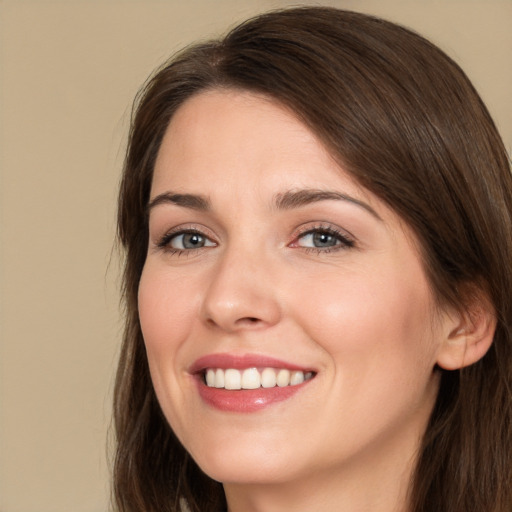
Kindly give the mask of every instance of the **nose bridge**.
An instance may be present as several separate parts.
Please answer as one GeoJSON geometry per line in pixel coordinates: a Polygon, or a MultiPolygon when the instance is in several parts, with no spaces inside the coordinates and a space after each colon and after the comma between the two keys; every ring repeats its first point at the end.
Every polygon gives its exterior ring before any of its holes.
{"type": "Polygon", "coordinates": [[[272,277],[272,263],[270,255],[260,247],[256,247],[251,243],[232,243],[224,248],[221,256],[212,270],[212,277],[205,295],[203,307],[205,318],[210,324],[214,324],[227,331],[232,331],[244,328],[253,328],[273,325],[279,320],[280,310],[272,277]]]}

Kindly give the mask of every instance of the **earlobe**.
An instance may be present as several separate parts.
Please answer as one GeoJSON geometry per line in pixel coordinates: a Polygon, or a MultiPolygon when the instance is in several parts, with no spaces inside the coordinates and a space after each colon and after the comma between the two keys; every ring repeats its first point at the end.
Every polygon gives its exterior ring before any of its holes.
{"type": "Polygon", "coordinates": [[[476,304],[457,315],[457,321],[452,323],[451,328],[447,329],[447,334],[439,349],[437,360],[438,367],[448,370],[456,370],[470,365],[481,359],[489,349],[493,341],[496,324],[496,316],[494,310],[487,301],[478,300],[476,304]]]}

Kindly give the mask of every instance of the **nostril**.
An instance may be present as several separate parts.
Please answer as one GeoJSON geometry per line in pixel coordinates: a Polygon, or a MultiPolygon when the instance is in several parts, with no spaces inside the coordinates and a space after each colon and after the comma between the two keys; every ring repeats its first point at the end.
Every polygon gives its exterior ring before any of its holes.
{"type": "Polygon", "coordinates": [[[239,319],[235,322],[239,325],[244,325],[242,324],[251,325],[256,324],[261,322],[261,319],[256,317],[243,317],[239,319]]]}
{"type": "MultiPolygon", "coordinates": [[[[243,317],[238,319],[234,322],[233,326],[237,326],[241,327],[246,326],[252,326],[260,323],[263,321],[259,318],[255,317],[243,317]]],[[[212,326],[218,326],[219,324],[212,318],[208,318],[207,323],[212,326]]]]}

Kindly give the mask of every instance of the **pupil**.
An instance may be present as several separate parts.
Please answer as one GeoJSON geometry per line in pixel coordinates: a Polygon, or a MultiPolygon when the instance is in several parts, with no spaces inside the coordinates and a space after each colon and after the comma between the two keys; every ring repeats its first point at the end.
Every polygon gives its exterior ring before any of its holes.
{"type": "Polygon", "coordinates": [[[336,242],[335,238],[331,235],[327,233],[323,233],[319,232],[321,233],[314,233],[313,237],[314,245],[317,247],[329,247],[334,246],[336,242]]]}
{"type": "Polygon", "coordinates": [[[200,235],[193,233],[188,233],[190,234],[185,234],[183,238],[183,244],[185,248],[195,248],[199,247],[203,245],[203,237],[200,235]]]}

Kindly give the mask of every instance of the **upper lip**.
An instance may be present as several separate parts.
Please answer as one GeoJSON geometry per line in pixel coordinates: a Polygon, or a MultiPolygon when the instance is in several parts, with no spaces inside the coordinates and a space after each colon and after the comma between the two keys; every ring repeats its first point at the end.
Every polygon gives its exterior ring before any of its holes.
{"type": "Polygon", "coordinates": [[[255,368],[263,368],[267,367],[283,369],[287,369],[293,371],[316,371],[312,368],[298,365],[268,356],[256,354],[241,354],[215,353],[207,355],[201,357],[194,362],[189,369],[189,373],[193,374],[202,372],[208,368],[237,369],[255,368]]]}

